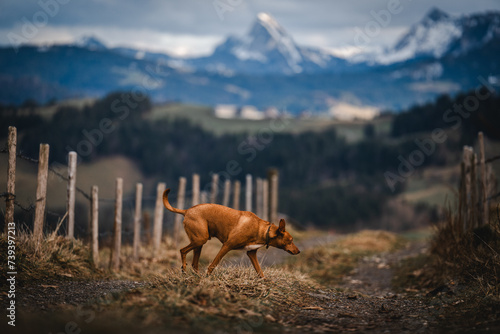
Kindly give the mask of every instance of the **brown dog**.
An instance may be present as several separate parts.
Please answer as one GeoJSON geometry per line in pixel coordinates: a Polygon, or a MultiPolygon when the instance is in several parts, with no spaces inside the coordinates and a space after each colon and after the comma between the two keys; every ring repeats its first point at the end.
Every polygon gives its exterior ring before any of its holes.
{"type": "Polygon", "coordinates": [[[292,236],[285,229],[285,219],[280,220],[279,227],[261,219],[253,213],[246,211],[240,211],[217,204],[200,204],[185,210],[173,208],[168,201],[168,195],[171,189],[166,189],[163,195],[163,202],[165,207],[172,212],[184,215],[184,228],[190,240],[190,244],[180,250],[183,271],[186,267],[186,256],[189,251],[194,250],[192,266],[197,272],[199,259],[203,245],[214,236],[222,242],[222,247],[208,268],[207,273],[210,274],[224,256],[231,250],[245,250],[259,276],[264,277],[256,255],[258,249],[264,246],[271,246],[283,249],[289,253],[295,255],[300,253],[299,249],[294,245],[292,236]]]}

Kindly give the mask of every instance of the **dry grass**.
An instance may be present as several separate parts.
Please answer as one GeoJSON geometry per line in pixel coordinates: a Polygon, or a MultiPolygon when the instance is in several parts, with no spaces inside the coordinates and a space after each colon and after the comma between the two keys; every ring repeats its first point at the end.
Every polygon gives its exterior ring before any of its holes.
{"type": "MultiPolygon", "coordinates": [[[[18,230],[16,237],[16,264],[19,275],[18,280],[27,280],[53,278],[58,278],[65,279],[75,277],[82,279],[104,276],[102,272],[93,268],[88,247],[79,240],[69,240],[54,233],[46,236],[39,243],[35,241],[31,233],[18,230]]],[[[6,235],[2,234],[0,238],[0,247],[2,254],[7,254],[8,239],[6,235]]],[[[6,275],[4,270],[1,275],[6,275]]]]}
{"type": "Polygon", "coordinates": [[[394,250],[398,246],[400,245],[401,241],[400,237],[393,233],[385,231],[379,231],[365,230],[356,234],[348,236],[339,242],[340,246],[347,249],[352,252],[386,252],[394,250]]]}
{"type": "Polygon", "coordinates": [[[395,284],[399,287],[428,290],[441,286],[451,286],[459,284],[466,286],[480,298],[487,296],[500,297],[500,222],[496,219],[491,218],[490,223],[461,233],[463,222],[459,222],[457,215],[448,210],[446,221],[436,226],[436,231],[431,241],[429,253],[408,259],[401,264],[397,274],[398,278],[395,284]]]}
{"type": "Polygon", "coordinates": [[[296,268],[323,283],[332,284],[338,283],[348,273],[354,268],[362,257],[371,255],[377,253],[393,251],[403,246],[405,242],[404,239],[391,232],[366,230],[358,233],[349,235],[338,241],[330,244],[321,245],[305,251],[297,258],[292,258],[288,265],[288,268],[296,268]]]}
{"type": "Polygon", "coordinates": [[[485,295],[494,295],[500,297],[500,226],[499,222],[486,225],[468,231],[461,235],[457,235],[457,231],[456,224],[463,224],[457,220],[457,216],[448,213],[448,217],[447,222],[438,227],[438,231],[435,238],[431,244],[431,254],[433,261],[433,267],[438,275],[434,275],[434,279],[438,279],[443,282],[455,279],[462,281],[477,283],[485,295]]]}
{"type": "Polygon", "coordinates": [[[307,291],[315,287],[315,283],[304,275],[276,269],[264,269],[266,279],[259,279],[252,268],[237,267],[218,267],[211,276],[199,275],[193,272],[188,272],[184,274],[179,270],[171,270],[150,280],[151,286],[112,297],[99,306],[100,311],[106,318],[106,313],[130,319],[134,319],[134,323],[149,327],[179,326],[207,332],[223,329],[232,332],[251,330],[279,319],[278,309],[288,309],[302,306],[302,300],[307,291]]]}

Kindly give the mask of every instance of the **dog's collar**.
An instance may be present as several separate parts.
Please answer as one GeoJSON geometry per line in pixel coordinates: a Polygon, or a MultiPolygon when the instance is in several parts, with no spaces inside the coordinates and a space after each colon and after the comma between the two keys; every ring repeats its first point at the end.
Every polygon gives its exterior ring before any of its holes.
{"type": "Polygon", "coordinates": [[[266,249],[270,248],[269,247],[270,237],[270,232],[271,224],[270,224],[266,234],[266,249]]]}

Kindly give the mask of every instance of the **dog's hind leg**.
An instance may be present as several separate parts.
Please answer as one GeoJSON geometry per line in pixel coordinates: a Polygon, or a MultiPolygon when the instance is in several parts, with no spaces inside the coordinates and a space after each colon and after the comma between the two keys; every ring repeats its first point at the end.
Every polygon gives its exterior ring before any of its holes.
{"type": "MultiPolygon", "coordinates": [[[[190,251],[194,249],[193,264],[195,259],[199,258],[199,253],[197,256],[197,253],[201,252],[201,247],[208,241],[209,237],[207,222],[203,220],[198,220],[188,216],[186,216],[184,220],[184,228],[189,239],[190,240],[190,244],[180,250],[181,257],[182,263],[182,270],[185,271],[186,267],[186,256],[190,251]]],[[[196,259],[196,264],[198,261],[196,259]]]]}
{"type": "Polygon", "coordinates": [[[182,263],[182,270],[185,271],[186,267],[186,257],[189,252],[194,249],[201,248],[201,247],[198,243],[194,243],[192,241],[189,245],[181,249],[180,251],[182,263]]]}
{"type": "Polygon", "coordinates": [[[198,246],[200,247],[195,248],[193,252],[194,252],[192,263],[192,266],[195,271],[198,272],[198,268],[199,260],[201,254],[202,248],[204,246],[198,246]]]}

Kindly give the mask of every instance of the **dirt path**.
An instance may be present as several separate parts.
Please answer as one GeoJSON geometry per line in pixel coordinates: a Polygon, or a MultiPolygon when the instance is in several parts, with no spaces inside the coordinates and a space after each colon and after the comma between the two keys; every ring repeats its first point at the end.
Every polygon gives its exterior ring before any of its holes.
{"type": "Polygon", "coordinates": [[[146,282],[119,280],[75,281],[71,280],[41,280],[37,281],[33,281],[28,284],[22,284],[19,288],[16,301],[21,309],[28,311],[33,310],[49,310],[58,307],[68,305],[80,305],[88,303],[93,300],[97,300],[111,294],[146,286],[146,282]]]}
{"type": "Polygon", "coordinates": [[[357,331],[375,333],[383,332],[404,333],[426,333],[439,332],[435,322],[435,312],[419,298],[413,298],[407,295],[394,293],[391,286],[394,266],[406,257],[416,255],[425,250],[425,244],[417,243],[395,253],[386,253],[364,258],[357,268],[338,286],[334,287],[339,290],[319,290],[314,293],[309,293],[311,298],[305,301],[303,307],[285,320],[291,327],[290,332],[297,333],[304,331],[325,332],[344,332],[357,331]]]}
{"type": "Polygon", "coordinates": [[[394,274],[394,268],[398,263],[406,258],[415,256],[425,252],[427,246],[425,242],[409,243],[404,249],[395,252],[379,254],[363,258],[356,269],[349,275],[345,277],[339,288],[355,291],[368,295],[382,297],[393,295],[392,282],[394,274]]]}

